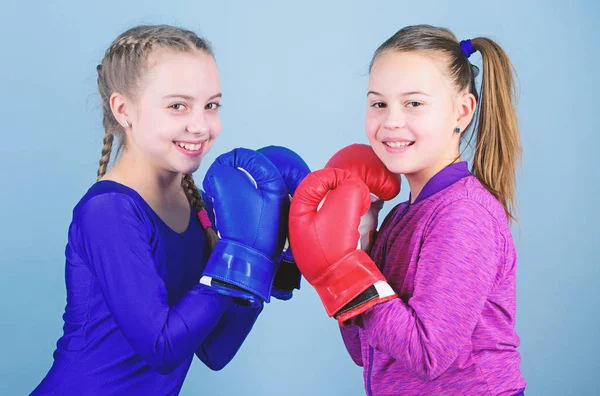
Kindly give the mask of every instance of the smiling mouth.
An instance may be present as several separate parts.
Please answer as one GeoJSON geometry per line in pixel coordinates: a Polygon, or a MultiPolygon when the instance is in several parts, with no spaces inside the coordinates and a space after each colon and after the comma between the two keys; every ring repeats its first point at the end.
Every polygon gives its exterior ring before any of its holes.
{"type": "Polygon", "coordinates": [[[383,142],[383,144],[391,148],[397,148],[395,149],[408,147],[414,144],[416,142],[397,142],[390,141],[386,142],[383,142]]]}
{"type": "Polygon", "coordinates": [[[174,142],[176,145],[186,150],[191,151],[200,151],[203,147],[204,144],[202,143],[196,144],[181,142],[174,142]]]}

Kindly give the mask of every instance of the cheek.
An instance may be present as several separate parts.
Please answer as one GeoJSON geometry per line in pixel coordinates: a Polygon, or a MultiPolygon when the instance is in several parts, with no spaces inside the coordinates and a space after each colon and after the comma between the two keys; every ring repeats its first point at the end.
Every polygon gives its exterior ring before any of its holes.
{"type": "Polygon", "coordinates": [[[444,128],[443,126],[444,122],[438,118],[425,115],[421,115],[413,118],[408,122],[409,127],[414,138],[420,142],[439,143],[438,140],[444,128]]]}
{"type": "Polygon", "coordinates": [[[210,133],[211,139],[215,139],[220,135],[221,131],[221,122],[219,117],[215,115],[215,119],[211,121],[210,133]]]}
{"type": "Polygon", "coordinates": [[[368,111],[365,120],[365,131],[369,141],[374,142],[376,138],[381,123],[378,117],[369,112],[368,111]]]}
{"type": "Polygon", "coordinates": [[[165,137],[170,134],[172,134],[172,132],[176,127],[177,123],[168,115],[163,113],[159,111],[153,112],[146,112],[142,120],[144,129],[147,133],[155,138],[165,137]]]}
{"type": "Polygon", "coordinates": [[[140,129],[140,136],[138,136],[138,142],[146,151],[156,153],[163,153],[172,149],[171,144],[176,138],[182,135],[182,131],[185,130],[180,123],[170,120],[166,117],[155,117],[148,117],[144,122],[145,125],[140,129]]]}

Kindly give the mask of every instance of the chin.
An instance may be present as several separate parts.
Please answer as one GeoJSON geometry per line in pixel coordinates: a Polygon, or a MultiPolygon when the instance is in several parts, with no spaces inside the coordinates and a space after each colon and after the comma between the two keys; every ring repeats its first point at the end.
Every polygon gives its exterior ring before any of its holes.
{"type": "Polygon", "coordinates": [[[403,174],[410,173],[410,170],[404,165],[406,164],[398,164],[394,162],[391,163],[387,162],[389,163],[385,163],[387,169],[391,172],[395,174],[403,174]]]}
{"type": "Polygon", "coordinates": [[[181,173],[186,174],[192,174],[198,170],[200,166],[200,164],[193,166],[185,166],[179,167],[178,171],[181,173]]]}
{"type": "Polygon", "coordinates": [[[391,159],[386,157],[383,161],[387,169],[391,172],[395,174],[400,174],[404,175],[418,173],[422,168],[416,164],[406,160],[407,159],[401,159],[397,158],[391,159]]]}
{"type": "Polygon", "coordinates": [[[201,156],[191,161],[189,159],[186,161],[178,161],[175,163],[171,163],[173,170],[179,173],[187,174],[191,174],[197,171],[201,164],[201,156]]]}

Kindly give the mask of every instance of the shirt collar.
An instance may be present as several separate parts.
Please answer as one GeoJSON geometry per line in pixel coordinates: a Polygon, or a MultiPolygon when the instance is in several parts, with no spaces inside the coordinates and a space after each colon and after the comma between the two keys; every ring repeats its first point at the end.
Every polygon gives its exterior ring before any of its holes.
{"type": "Polygon", "coordinates": [[[454,163],[446,167],[433,176],[425,185],[413,204],[415,204],[423,200],[448,187],[464,177],[471,175],[466,161],[459,161],[461,162],[454,163]]]}

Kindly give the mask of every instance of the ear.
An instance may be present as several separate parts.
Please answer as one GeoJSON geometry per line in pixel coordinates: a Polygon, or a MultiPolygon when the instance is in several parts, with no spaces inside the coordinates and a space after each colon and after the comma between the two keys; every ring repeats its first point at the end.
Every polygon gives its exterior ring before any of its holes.
{"type": "Polygon", "coordinates": [[[458,97],[457,110],[457,114],[456,127],[460,128],[461,132],[465,130],[471,122],[476,108],[477,103],[476,99],[474,95],[470,93],[463,93],[458,97]]]}
{"type": "Polygon", "coordinates": [[[132,105],[130,101],[123,95],[115,91],[111,96],[109,100],[111,110],[115,118],[120,125],[126,130],[128,126],[127,124],[131,125],[130,113],[132,105]]]}

